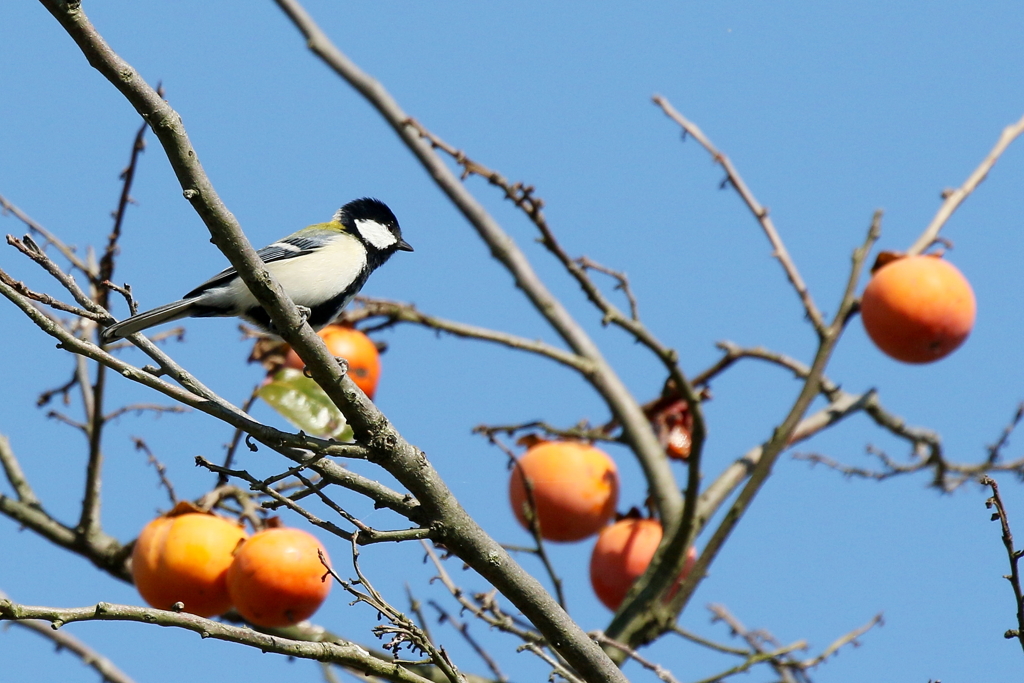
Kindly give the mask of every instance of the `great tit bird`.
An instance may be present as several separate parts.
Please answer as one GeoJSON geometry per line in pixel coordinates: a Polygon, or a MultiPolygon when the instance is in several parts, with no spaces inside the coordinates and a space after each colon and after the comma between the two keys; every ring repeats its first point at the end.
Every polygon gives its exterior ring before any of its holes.
{"type": "MultiPolygon", "coordinates": [[[[402,237],[400,227],[392,211],[381,200],[362,198],[347,203],[336,212],[330,222],[310,225],[256,252],[295,304],[308,310],[307,322],[318,331],[331,322],[361,289],[370,274],[398,250],[414,251],[402,237]]],[[[187,317],[239,317],[266,331],[273,332],[269,316],[256,300],[233,268],[227,268],[188,293],[181,300],[138,314],[109,326],[102,333],[103,342],[110,342],[162,323],[187,317]]]]}

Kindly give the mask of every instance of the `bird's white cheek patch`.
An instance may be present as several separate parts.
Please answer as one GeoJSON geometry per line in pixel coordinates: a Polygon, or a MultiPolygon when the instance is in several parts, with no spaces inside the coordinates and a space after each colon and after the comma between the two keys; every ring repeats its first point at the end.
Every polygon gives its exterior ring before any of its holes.
{"type": "Polygon", "coordinates": [[[365,219],[356,219],[355,225],[363,239],[378,249],[383,250],[393,245],[397,242],[396,238],[387,227],[373,220],[365,219]]]}

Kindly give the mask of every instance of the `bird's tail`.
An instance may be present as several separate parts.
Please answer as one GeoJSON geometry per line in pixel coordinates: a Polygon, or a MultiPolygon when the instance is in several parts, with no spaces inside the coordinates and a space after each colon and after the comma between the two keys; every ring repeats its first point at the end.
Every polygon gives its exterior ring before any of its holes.
{"type": "Polygon", "coordinates": [[[135,333],[159,324],[189,316],[196,298],[176,301],[135,315],[112,325],[103,330],[101,338],[106,343],[127,337],[135,333]]]}

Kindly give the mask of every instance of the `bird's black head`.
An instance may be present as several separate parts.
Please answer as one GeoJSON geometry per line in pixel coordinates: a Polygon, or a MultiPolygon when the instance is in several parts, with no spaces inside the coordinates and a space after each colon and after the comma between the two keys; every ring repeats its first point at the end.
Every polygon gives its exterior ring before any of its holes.
{"type": "Polygon", "coordinates": [[[360,198],[346,204],[335,213],[334,219],[343,225],[366,246],[368,254],[381,256],[381,263],[397,250],[413,251],[412,247],[402,238],[401,230],[396,217],[387,205],[377,199],[367,198],[360,198]]]}

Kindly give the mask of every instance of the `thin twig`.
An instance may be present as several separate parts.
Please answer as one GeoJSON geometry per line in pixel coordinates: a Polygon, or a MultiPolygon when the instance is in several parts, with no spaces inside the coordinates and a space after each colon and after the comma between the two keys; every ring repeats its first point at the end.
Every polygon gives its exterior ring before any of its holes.
{"type": "Polygon", "coordinates": [[[807,286],[798,271],[769,215],[769,210],[758,202],[728,158],[716,148],[698,126],[685,118],[663,97],[655,95],[652,101],[661,108],[663,112],[699,143],[726,172],[726,181],[723,186],[730,185],[735,189],[756,219],[768,238],[773,250],[773,255],[781,264],[789,280],[803,304],[807,316],[820,338],[824,338],[826,327],[824,317],[814,302],[807,286]]]}
{"type": "Polygon", "coordinates": [[[78,304],[92,314],[100,316],[106,316],[105,320],[112,321],[113,317],[103,308],[90,298],[73,277],[63,272],[59,266],[51,259],[45,253],[34,241],[30,236],[26,235],[20,239],[8,234],[5,241],[12,246],[38,264],[49,274],[57,280],[72,296],[78,304]]]}
{"type": "Polygon", "coordinates": [[[758,664],[766,662],[774,662],[796,650],[802,649],[806,647],[806,643],[799,641],[789,646],[788,646],[761,653],[752,654],[747,660],[735,666],[711,676],[694,682],[695,683],[720,683],[726,679],[737,674],[745,672],[758,664]]]}
{"type": "Polygon", "coordinates": [[[63,302],[47,294],[33,291],[25,283],[13,279],[6,273],[0,271],[0,279],[25,297],[56,310],[71,314],[75,316],[101,322],[109,320],[108,316],[92,312],[63,302]]]}
{"type": "Polygon", "coordinates": [[[673,626],[671,632],[675,633],[687,640],[703,647],[724,653],[746,657],[750,655],[751,651],[747,649],[736,648],[712,641],[682,628],[678,624],[673,626]]]}
{"type": "MultiPolygon", "coordinates": [[[[699,375],[701,384],[705,384],[733,363],[742,359],[753,359],[762,360],[789,370],[798,379],[806,379],[810,370],[808,366],[800,361],[786,355],[761,347],[742,347],[728,340],[716,342],[716,347],[724,353],[723,357],[710,368],[699,375]]],[[[824,375],[821,380],[821,386],[822,394],[830,400],[837,400],[840,390],[839,386],[824,375]]]]}
{"type": "Polygon", "coordinates": [[[108,422],[112,421],[124,415],[133,413],[137,415],[147,412],[151,412],[159,414],[165,413],[182,414],[190,412],[188,408],[176,405],[142,404],[133,404],[118,408],[104,416],[104,420],[108,422]]]}
{"type": "Polygon", "coordinates": [[[176,505],[179,500],[177,497],[172,483],[167,476],[166,466],[159,460],[155,456],[144,440],[139,437],[132,437],[136,450],[140,451],[146,454],[148,463],[154,467],[158,475],[161,485],[165,490],[169,496],[172,507],[176,505]]]}
{"type": "Polygon", "coordinates": [[[992,464],[987,461],[975,464],[956,463],[942,459],[920,458],[913,462],[904,464],[894,460],[883,451],[869,445],[866,450],[868,454],[879,459],[883,469],[876,470],[842,464],[820,453],[795,453],[794,458],[825,466],[847,476],[882,481],[897,476],[916,473],[924,469],[934,468],[937,474],[931,484],[946,493],[954,491],[968,482],[976,480],[978,476],[988,473],[1004,472],[1013,472],[1019,476],[1024,474],[1024,458],[1009,462],[992,464]]]}
{"type": "Polygon", "coordinates": [[[503,425],[477,425],[471,432],[489,437],[496,434],[504,434],[510,437],[519,432],[542,431],[545,435],[557,438],[622,443],[621,438],[609,435],[610,430],[603,427],[590,427],[588,423],[583,422],[573,427],[564,429],[553,426],[543,421],[531,421],[522,423],[503,425]]]}
{"type": "Polygon", "coordinates": [[[884,625],[883,615],[880,613],[873,617],[867,624],[844,635],[837,639],[832,643],[820,654],[816,657],[791,665],[796,666],[804,670],[810,669],[815,667],[822,663],[835,654],[843,647],[847,645],[852,645],[855,647],[859,646],[858,638],[866,633],[876,626],[880,626],[884,625]]]}
{"type": "Polygon", "coordinates": [[[469,631],[468,625],[452,615],[435,601],[430,601],[429,604],[438,612],[440,621],[449,623],[463,638],[484,662],[491,671],[499,683],[507,683],[509,679],[502,671],[497,662],[473,636],[469,631]]]}
{"type": "MultiPolygon", "coordinates": [[[[693,568],[679,586],[678,591],[661,611],[656,607],[648,614],[620,612],[607,630],[609,636],[628,643],[646,642],[669,629],[675,618],[686,605],[705,576],[709,567],[767,480],[777,459],[793,442],[796,432],[812,402],[821,391],[821,380],[834,349],[849,319],[849,315],[856,302],[856,289],[867,254],[880,235],[882,212],[875,212],[863,243],[853,252],[849,274],[837,311],[821,339],[809,372],[798,395],[785,417],[762,447],[758,461],[743,473],[750,473],[745,484],[703,548],[693,568]]],[[[695,527],[700,524],[701,514],[694,512],[695,527]]],[[[699,502],[694,496],[693,505],[699,509],[699,502]]]]}
{"type": "MultiPolygon", "coordinates": [[[[144,121],[140,126],[133,140],[129,163],[121,174],[122,186],[117,207],[113,215],[114,223],[102,255],[99,261],[95,285],[96,302],[105,308],[109,308],[109,288],[104,286],[105,282],[111,280],[114,270],[116,257],[119,250],[118,243],[120,239],[127,207],[131,200],[130,194],[140,156],[145,147],[145,134],[149,126],[148,122],[144,121]]],[[[158,86],[158,93],[162,96],[162,88],[158,86]]]]}
{"type": "Polygon", "coordinates": [[[338,504],[323,493],[322,486],[314,483],[296,471],[295,476],[327,506],[355,526],[358,534],[357,539],[359,543],[366,544],[385,542],[400,542],[412,540],[422,540],[431,538],[432,534],[429,528],[415,528],[386,531],[378,530],[368,526],[360,520],[343,509],[338,504]]]}
{"type": "Polygon", "coordinates": [[[516,624],[512,618],[505,614],[502,618],[497,617],[467,597],[465,591],[456,585],[430,544],[425,541],[421,541],[422,546],[428,558],[434,566],[438,573],[437,577],[463,608],[489,625],[500,630],[514,635],[523,640],[538,643],[543,643],[543,636],[527,628],[523,628],[516,624]]]}
{"type": "Polygon", "coordinates": [[[1010,566],[1010,574],[1004,577],[1011,583],[1014,594],[1018,628],[1008,630],[1003,634],[1006,639],[1016,638],[1024,650],[1024,591],[1022,591],[1020,574],[1018,564],[1023,552],[1015,549],[1012,533],[1010,529],[1008,517],[996,481],[990,477],[986,476],[979,480],[981,484],[990,487],[993,494],[986,502],[986,507],[990,509],[996,508],[991,518],[994,521],[999,521],[1002,529],[1002,538],[1007,554],[1010,566]]]}
{"type": "Polygon", "coordinates": [[[630,318],[634,321],[639,321],[639,311],[638,302],[633,292],[626,274],[612,269],[602,265],[587,257],[581,257],[576,260],[579,266],[585,270],[595,270],[615,279],[617,283],[614,289],[622,291],[627,300],[630,311],[630,318]]]}
{"type": "Polygon", "coordinates": [[[87,424],[78,421],[59,411],[53,410],[47,412],[46,417],[50,419],[54,419],[84,433],[88,438],[88,428],[87,424]]]}
{"type": "Polygon", "coordinates": [[[534,643],[527,643],[518,647],[516,651],[527,651],[533,653],[552,667],[553,675],[557,675],[569,683],[585,683],[585,681],[572,673],[565,666],[539,646],[534,643]]]}
{"type": "Polygon", "coordinates": [[[502,450],[508,459],[511,467],[518,470],[523,483],[526,496],[526,508],[523,512],[528,524],[528,530],[533,538],[535,546],[532,551],[541,561],[552,583],[559,604],[564,610],[566,606],[561,579],[556,572],[552,563],[546,551],[534,491],[533,483],[526,475],[519,464],[519,460],[515,453],[504,444],[493,432],[486,436],[490,443],[502,450]]]}
{"type": "MultiPolygon", "coordinates": [[[[235,454],[245,432],[240,428],[235,428],[231,441],[227,447],[224,461],[222,467],[226,470],[232,467],[235,454]]],[[[258,398],[262,384],[257,384],[241,407],[241,409],[244,413],[248,414],[258,398]]],[[[226,472],[220,472],[217,478],[217,487],[226,484],[229,476],[226,472]]]]}
{"type": "Polygon", "coordinates": [[[679,683],[668,669],[645,658],[634,649],[625,644],[614,640],[608,637],[602,631],[597,631],[590,633],[595,641],[603,645],[606,645],[622,652],[635,661],[643,667],[653,672],[658,678],[666,683],[679,683]]]}
{"type": "Polygon", "coordinates": [[[33,489],[26,478],[18,460],[13,451],[7,436],[0,434],[0,464],[3,468],[7,479],[18,498],[19,502],[26,506],[39,507],[40,502],[33,489]]]}
{"type": "Polygon", "coordinates": [[[10,213],[25,224],[31,231],[42,237],[46,244],[54,246],[71,264],[75,268],[89,276],[93,274],[84,261],[82,261],[72,248],[61,241],[40,224],[33,220],[17,207],[0,195],[0,208],[3,214],[10,213]]]}
{"type": "Polygon", "coordinates": [[[1013,417],[1008,425],[1005,427],[996,443],[987,446],[988,456],[988,461],[994,463],[999,459],[1001,450],[1008,444],[1009,438],[1024,416],[1024,401],[1018,405],[1013,417]]]}
{"type": "Polygon", "coordinates": [[[365,329],[382,329],[398,323],[414,324],[458,337],[484,341],[542,356],[584,374],[593,370],[593,363],[579,354],[568,352],[546,343],[517,336],[508,333],[440,318],[423,313],[411,304],[366,297],[356,297],[361,306],[350,308],[344,312],[343,319],[350,324],[370,318],[379,317],[386,318],[384,322],[365,329]]]}
{"type": "MultiPolygon", "coordinates": [[[[748,659],[744,664],[750,664],[752,660],[757,660],[759,656],[764,656],[768,652],[764,645],[769,637],[762,631],[757,632],[748,630],[724,605],[709,605],[708,608],[714,616],[714,620],[720,620],[728,625],[733,634],[743,638],[756,654],[748,659]]],[[[774,656],[759,661],[768,661],[779,676],[787,683],[793,683],[795,673],[799,676],[799,672],[792,671],[784,666],[781,656],[774,656]]],[[[808,646],[805,641],[799,641],[786,648],[786,654],[798,649],[804,649],[808,646]]]]}
{"type": "Polygon", "coordinates": [[[360,553],[358,539],[359,532],[355,532],[351,541],[352,564],[358,578],[351,582],[343,580],[333,569],[322,551],[318,551],[320,559],[328,574],[348,592],[355,597],[357,602],[362,602],[377,610],[379,616],[386,619],[391,625],[378,625],[371,630],[379,639],[391,638],[382,645],[384,649],[392,653],[397,663],[418,665],[424,662],[403,661],[399,657],[399,650],[403,646],[411,650],[426,654],[431,662],[440,670],[451,683],[466,683],[466,679],[450,659],[443,647],[436,647],[412,619],[390,604],[373,586],[360,568],[358,560],[360,553]],[[365,590],[356,589],[357,584],[365,590]]]}
{"type": "MultiPolygon", "coordinates": [[[[83,499],[78,528],[83,535],[87,536],[99,531],[102,500],[101,493],[104,456],[102,446],[103,434],[107,421],[104,410],[107,374],[107,367],[101,363],[96,363],[95,378],[91,386],[92,402],[91,412],[87,415],[89,448],[83,499]]],[[[92,299],[99,309],[106,311],[109,299],[109,290],[100,284],[112,277],[125,213],[129,199],[139,155],[144,147],[144,136],[149,124],[144,121],[135,135],[129,165],[122,175],[123,183],[112,230],[92,284],[92,299]]],[[[181,411],[181,408],[175,407],[170,410],[181,411]]]]}
{"type": "Polygon", "coordinates": [[[415,597],[409,584],[407,582],[405,585],[407,597],[410,604],[410,610],[415,617],[424,635],[428,641],[434,644],[435,642],[430,631],[429,624],[422,611],[422,603],[415,597]]]}
{"type": "Polygon", "coordinates": [[[61,395],[64,405],[70,404],[70,392],[78,383],[78,375],[74,373],[69,381],[59,387],[42,392],[37,399],[36,404],[37,407],[42,407],[46,405],[52,400],[55,395],[61,395]]]}
{"type": "Polygon", "coordinates": [[[986,157],[970,175],[961,187],[946,193],[943,202],[935,216],[921,235],[907,251],[908,255],[920,254],[931,246],[936,240],[941,229],[963,202],[978,186],[1012,142],[1024,132],[1024,116],[1017,122],[1003,129],[995,145],[986,157]]]}
{"type": "MultiPolygon", "coordinates": [[[[320,518],[301,506],[293,498],[283,495],[271,485],[279,479],[276,475],[268,480],[260,480],[244,470],[235,470],[221,467],[200,456],[195,456],[195,463],[211,472],[241,479],[249,484],[251,489],[269,496],[279,503],[299,514],[312,524],[346,540],[352,540],[356,535],[339,527],[334,523],[320,518]]],[[[382,531],[370,528],[357,520],[320,492],[318,488],[306,479],[307,486],[311,487],[321,500],[359,528],[359,543],[366,544],[385,542],[396,542],[410,540],[421,540],[430,536],[430,530],[417,528],[389,531],[382,531]]],[[[297,468],[292,472],[297,475],[297,470],[302,468],[297,468]]]]}
{"type": "Polygon", "coordinates": [[[130,285],[126,284],[122,286],[117,285],[109,280],[104,280],[101,284],[103,288],[114,291],[122,295],[129,307],[129,313],[132,317],[138,313],[138,303],[133,297],[130,285]]]}

